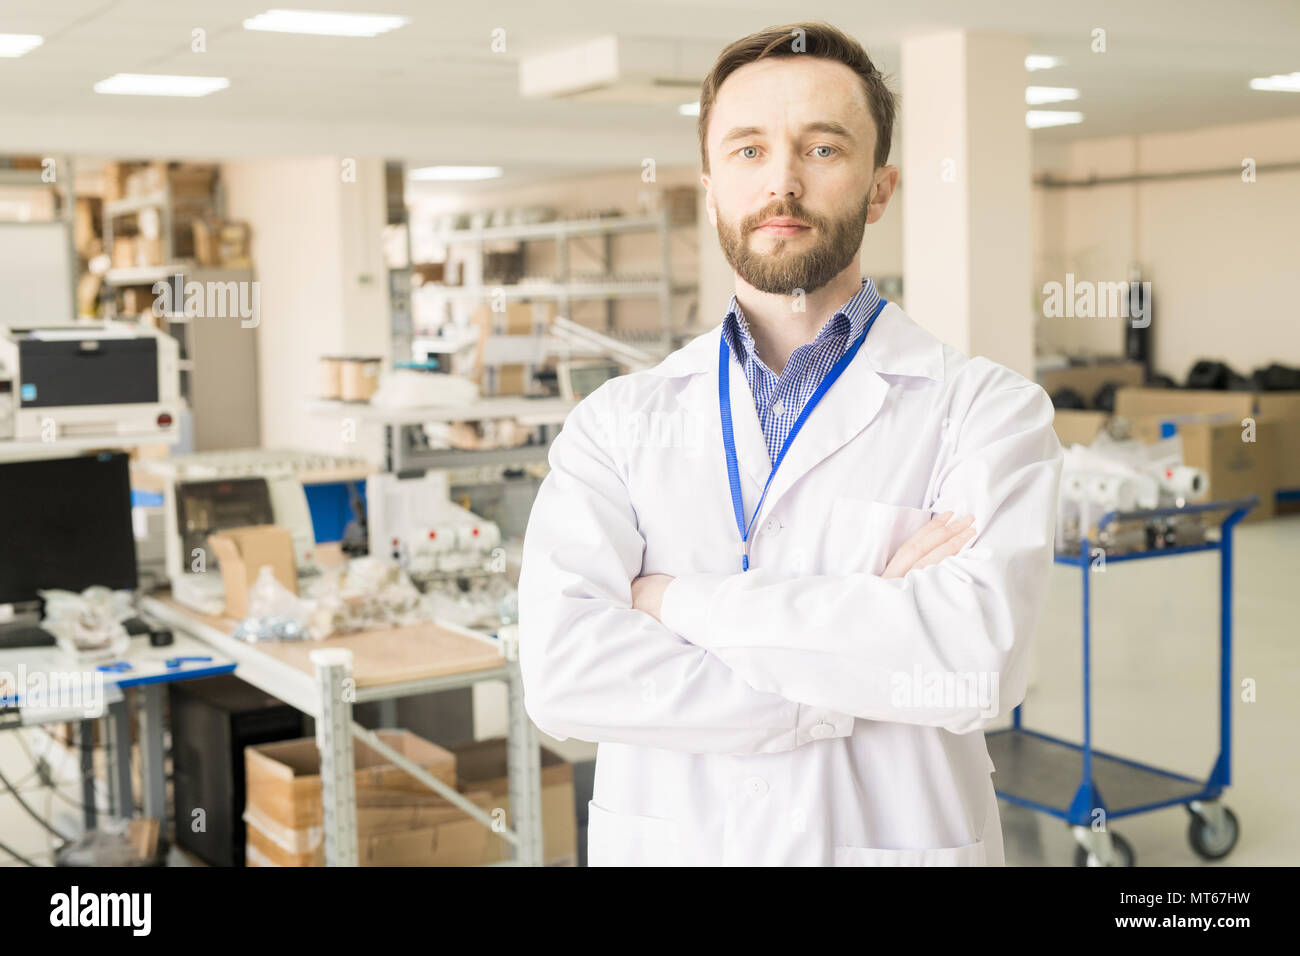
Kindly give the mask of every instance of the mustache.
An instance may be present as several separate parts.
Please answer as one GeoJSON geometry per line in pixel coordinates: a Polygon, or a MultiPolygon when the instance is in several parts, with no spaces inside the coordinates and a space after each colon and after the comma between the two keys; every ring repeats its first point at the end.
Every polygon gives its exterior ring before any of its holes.
{"type": "Polygon", "coordinates": [[[820,230],[824,230],[825,223],[822,218],[811,213],[797,205],[786,204],[767,209],[742,221],[742,230],[745,235],[757,229],[763,223],[769,219],[779,217],[786,217],[798,220],[820,230]]]}

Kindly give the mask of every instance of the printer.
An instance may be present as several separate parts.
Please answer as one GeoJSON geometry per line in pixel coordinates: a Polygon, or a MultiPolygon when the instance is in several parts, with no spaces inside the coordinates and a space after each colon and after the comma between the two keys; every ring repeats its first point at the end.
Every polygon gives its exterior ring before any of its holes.
{"type": "Polygon", "coordinates": [[[171,336],[147,326],[113,322],[82,322],[63,325],[0,325],[0,455],[5,441],[47,442],[62,439],[173,443],[179,438],[181,408],[178,341],[171,336]]]}
{"type": "Polygon", "coordinates": [[[162,552],[164,575],[169,581],[174,599],[202,613],[220,615],[224,607],[224,587],[215,556],[208,551],[208,534],[248,525],[273,524],[288,529],[293,539],[295,562],[300,580],[318,575],[320,570],[314,559],[315,537],[309,507],[303,485],[290,465],[258,461],[240,452],[210,452],[137,462],[137,473],[148,473],[161,490],[162,502],[158,519],[163,543],[162,552]]]}
{"type": "Polygon", "coordinates": [[[224,607],[224,588],[215,556],[208,552],[207,537],[211,533],[248,525],[275,524],[291,533],[300,588],[319,576],[320,568],[315,557],[316,538],[304,483],[365,475],[372,467],[360,458],[284,449],[243,449],[201,452],[158,459],[143,459],[133,464],[133,486],[162,496],[160,507],[138,506],[133,509],[137,533],[137,550],[142,568],[149,569],[150,561],[145,555],[155,556],[161,566],[157,576],[168,580],[175,600],[203,613],[219,615],[224,607]]]}

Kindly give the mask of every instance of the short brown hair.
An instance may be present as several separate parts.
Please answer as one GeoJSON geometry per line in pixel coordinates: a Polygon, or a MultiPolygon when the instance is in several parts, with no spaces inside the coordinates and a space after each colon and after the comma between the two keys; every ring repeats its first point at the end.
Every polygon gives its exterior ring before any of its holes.
{"type": "Polygon", "coordinates": [[[896,109],[896,95],[886,86],[884,77],[876,68],[862,45],[848,35],[823,20],[768,28],[735,41],[724,49],[701,86],[698,131],[703,171],[708,172],[707,131],[712,108],[719,88],[729,75],[746,64],[767,58],[785,58],[803,55],[844,63],[862,78],[877,134],[874,161],[875,168],[885,165],[889,155],[896,109]],[[803,50],[795,50],[796,31],[802,31],[803,50]]]}

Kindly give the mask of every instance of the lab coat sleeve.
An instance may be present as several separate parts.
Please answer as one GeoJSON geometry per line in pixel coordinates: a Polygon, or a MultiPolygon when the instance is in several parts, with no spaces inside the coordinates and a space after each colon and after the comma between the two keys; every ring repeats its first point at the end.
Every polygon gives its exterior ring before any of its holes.
{"type": "Polygon", "coordinates": [[[652,616],[632,606],[630,582],[641,574],[644,545],[625,479],[597,425],[593,402],[611,398],[600,393],[617,383],[612,380],[573,410],[549,452],[550,470],[539,489],[526,529],[519,586],[519,653],[527,714],[542,731],[555,737],[701,753],[743,754],[787,751],[815,739],[850,735],[854,717],[758,690],[706,649],[681,639],[652,616]]]}
{"type": "Polygon", "coordinates": [[[736,574],[688,575],[676,578],[664,595],[663,620],[674,632],[718,655],[757,689],[869,719],[943,727],[955,733],[975,732],[1006,714],[1024,699],[1028,642],[1044,599],[1051,566],[1061,455],[1049,399],[1036,384],[1019,381],[973,398],[948,455],[937,466],[933,511],[974,515],[977,534],[957,555],[894,580],[863,572],[797,576],[760,567],[736,574]]]}

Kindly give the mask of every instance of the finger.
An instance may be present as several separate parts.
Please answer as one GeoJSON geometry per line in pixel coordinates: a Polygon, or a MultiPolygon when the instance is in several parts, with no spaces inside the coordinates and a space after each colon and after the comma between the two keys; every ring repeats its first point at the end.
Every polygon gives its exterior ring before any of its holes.
{"type": "Polygon", "coordinates": [[[927,536],[941,531],[952,516],[952,512],[948,511],[934,517],[918,531],[914,533],[900,546],[896,555],[902,555],[915,551],[918,557],[922,552],[918,551],[919,542],[927,536]]]}
{"type": "Polygon", "coordinates": [[[938,515],[907,539],[898,549],[888,563],[882,577],[901,577],[919,558],[955,533],[949,529],[948,521],[952,515],[951,510],[938,515]]]}
{"type": "Polygon", "coordinates": [[[945,558],[957,554],[975,534],[975,528],[969,528],[933,550],[913,565],[913,571],[937,564],[945,558]]]}
{"type": "Polygon", "coordinates": [[[973,522],[973,516],[965,516],[949,523],[939,523],[937,527],[932,527],[936,522],[929,523],[905,542],[898,553],[904,557],[909,567],[921,558],[970,526],[973,522]]]}

